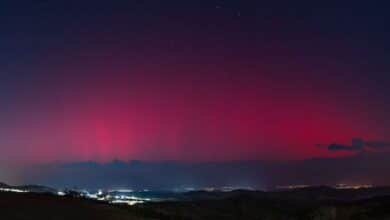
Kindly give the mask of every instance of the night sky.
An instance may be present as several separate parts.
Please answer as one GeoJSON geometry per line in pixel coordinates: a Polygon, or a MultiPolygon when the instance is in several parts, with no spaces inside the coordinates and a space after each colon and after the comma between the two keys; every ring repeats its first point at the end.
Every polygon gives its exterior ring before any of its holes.
{"type": "MultiPolygon", "coordinates": [[[[387,114],[390,110],[390,27],[390,6],[383,1],[237,1],[220,0],[152,1],[139,0],[115,1],[88,0],[80,1],[0,1],[0,164],[34,164],[85,161],[106,162],[114,160],[176,161],[189,162],[259,160],[304,160],[316,157],[345,157],[366,151],[386,151],[390,137],[390,120],[387,114]]],[[[13,169],[2,165],[1,171],[13,169]]]]}

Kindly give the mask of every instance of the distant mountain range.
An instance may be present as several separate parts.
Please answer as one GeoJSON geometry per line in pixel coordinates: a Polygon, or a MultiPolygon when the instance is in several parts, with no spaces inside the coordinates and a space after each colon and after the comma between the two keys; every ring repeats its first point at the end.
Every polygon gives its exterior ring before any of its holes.
{"type": "Polygon", "coordinates": [[[2,191],[9,189],[13,189],[18,190],[31,192],[36,193],[51,193],[56,194],[57,192],[57,190],[53,188],[45,186],[39,185],[28,185],[12,186],[5,183],[0,182],[0,189],[4,190],[2,191]]]}
{"type": "MultiPolygon", "coordinates": [[[[169,198],[169,200],[185,201],[208,200],[215,200],[232,198],[237,197],[244,197],[260,199],[283,200],[306,201],[314,202],[329,201],[354,201],[383,196],[390,196],[390,186],[376,187],[353,189],[342,189],[326,186],[311,186],[313,187],[308,187],[293,189],[276,190],[270,191],[248,190],[242,190],[222,191],[217,189],[213,191],[197,190],[185,192],[163,191],[138,191],[130,192],[130,194],[139,197],[158,198],[163,200],[169,198]]],[[[40,185],[26,185],[14,186],[1,182],[0,183],[0,191],[10,191],[10,189],[36,193],[44,193],[57,194],[58,190],[51,187],[40,185]]],[[[112,194],[116,194],[115,190],[109,192],[112,194]]]]}
{"type": "Polygon", "coordinates": [[[11,187],[7,184],[0,182],[0,188],[8,188],[11,187]]]}

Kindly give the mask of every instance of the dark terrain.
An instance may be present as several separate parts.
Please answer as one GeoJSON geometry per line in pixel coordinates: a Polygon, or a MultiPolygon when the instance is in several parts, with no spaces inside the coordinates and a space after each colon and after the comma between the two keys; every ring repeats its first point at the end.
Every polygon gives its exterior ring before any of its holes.
{"type": "Polygon", "coordinates": [[[111,220],[144,219],[135,217],[131,212],[123,208],[106,204],[79,198],[61,197],[49,194],[21,193],[23,194],[7,192],[0,192],[0,219],[9,220],[32,220],[36,219],[49,220],[75,220],[82,219],[111,220]]]}
{"type": "Polygon", "coordinates": [[[390,188],[378,188],[354,190],[338,190],[326,187],[310,188],[279,192],[245,191],[221,192],[206,192],[202,191],[186,193],[178,196],[179,201],[161,202],[154,202],[133,206],[111,205],[81,198],[63,197],[48,194],[26,193],[21,194],[4,192],[0,193],[0,205],[1,219],[70,219],[74,220],[81,219],[187,219],[195,220],[206,219],[287,219],[295,220],[316,219],[352,219],[356,220],[369,219],[390,219],[390,188]]]}

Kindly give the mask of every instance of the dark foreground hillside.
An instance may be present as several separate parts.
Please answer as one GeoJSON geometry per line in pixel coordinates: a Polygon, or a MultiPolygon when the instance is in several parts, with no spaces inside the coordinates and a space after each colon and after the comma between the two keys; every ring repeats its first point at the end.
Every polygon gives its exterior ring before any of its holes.
{"type": "Polygon", "coordinates": [[[139,207],[135,211],[140,212],[140,209],[144,209],[144,213],[155,213],[148,216],[158,216],[159,219],[177,219],[200,220],[212,220],[216,219],[233,220],[241,219],[262,220],[345,220],[349,219],[354,220],[381,220],[390,219],[390,197],[381,197],[362,201],[343,203],[345,202],[327,202],[311,204],[307,202],[302,203],[291,201],[258,200],[247,198],[235,198],[220,200],[199,201],[185,202],[172,202],[149,204],[139,207]]]}
{"type": "Polygon", "coordinates": [[[131,208],[134,212],[150,214],[145,217],[158,217],[158,219],[186,219],[197,220],[218,219],[233,220],[238,219],[265,220],[342,220],[346,219],[357,220],[377,220],[390,219],[390,193],[389,188],[378,188],[354,190],[341,190],[325,187],[315,187],[311,188],[279,192],[243,191],[236,191],[227,193],[215,192],[193,192],[189,196],[196,199],[191,200],[172,202],[148,203],[131,208]]]}
{"type": "Polygon", "coordinates": [[[282,192],[251,192],[215,193],[201,192],[188,194],[182,201],[149,203],[133,206],[116,206],[80,198],[62,197],[40,194],[30,194],[0,193],[0,219],[22,220],[29,219],[43,219],[58,220],[67,219],[76,220],[80,219],[111,220],[133,219],[138,220],[150,219],[173,220],[246,220],[341,220],[347,219],[360,220],[379,220],[390,219],[390,198],[387,194],[387,189],[378,189],[359,191],[341,191],[324,188],[282,192]],[[376,195],[370,198],[366,195],[376,195]]]}
{"type": "Polygon", "coordinates": [[[136,217],[129,212],[129,210],[119,207],[88,200],[75,198],[52,196],[54,195],[36,194],[30,194],[8,193],[2,192],[0,195],[0,219],[5,220],[36,220],[83,220],[87,219],[100,220],[141,220],[145,219],[136,217]]]}

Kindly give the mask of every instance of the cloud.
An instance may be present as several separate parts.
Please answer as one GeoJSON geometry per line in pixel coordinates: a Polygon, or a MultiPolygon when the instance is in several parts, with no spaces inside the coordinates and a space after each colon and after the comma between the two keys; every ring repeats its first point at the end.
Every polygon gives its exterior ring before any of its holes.
{"type": "Polygon", "coordinates": [[[377,141],[373,140],[375,141],[369,141],[365,142],[365,146],[370,148],[374,148],[381,149],[390,147],[390,142],[382,141],[377,141]]]}
{"type": "Polygon", "coordinates": [[[327,146],[327,149],[331,151],[345,150],[348,151],[359,151],[363,149],[365,144],[363,140],[359,138],[354,138],[353,140],[352,138],[352,143],[351,145],[347,145],[335,143],[333,143],[327,146]]]}
{"type": "Polygon", "coordinates": [[[346,145],[334,143],[333,143],[329,145],[328,145],[327,149],[331,151],[345,150],[350,151],[359,151],[362,149],[352,146],[346,145]]]}
{"type": "Polygon", "coordinates": [[[384,149],[390,147],[390,142],[386,141],[380,141],[376,140],[364,141],[360,138],[353,138],[351,142],[351,145],[335,143],[329,144],[330,145],[317,144],[318,147],[322,147],[326,146],[329,151],[361,151],[367,149],[384,149]]]}

